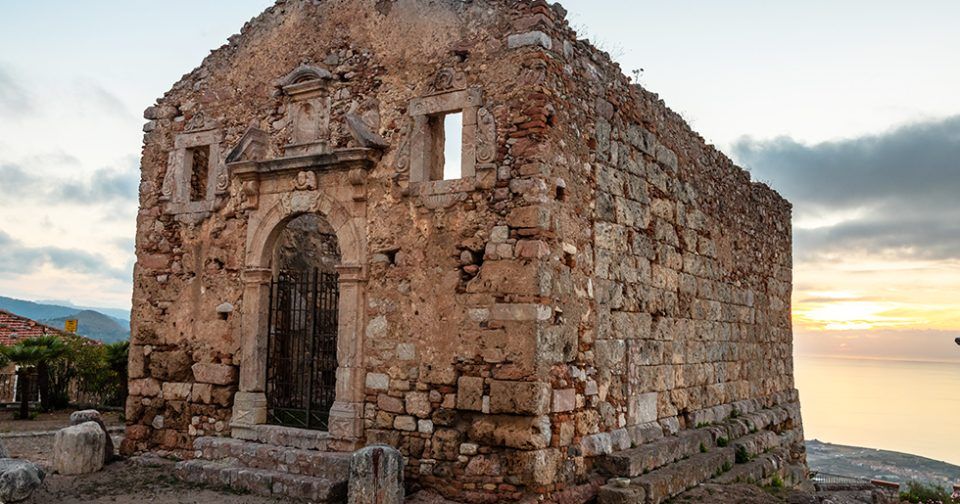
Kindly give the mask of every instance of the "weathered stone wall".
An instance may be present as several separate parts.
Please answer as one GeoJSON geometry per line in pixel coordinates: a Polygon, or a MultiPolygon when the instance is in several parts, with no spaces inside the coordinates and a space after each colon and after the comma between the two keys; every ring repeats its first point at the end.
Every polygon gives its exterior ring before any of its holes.
{"type": "Polygon", "coordinates": [[[553,8],[522,38],[539,41],[527,64],[555,113],[546,120],[552,161],[538,168],[545,183],[556,190],[554,200],[544,204],[554,228],[544,275],[552,279],[550,296],[561,327],[545,329],[541,353],[557,359],[550,373],[553,398],[551,424],[558,445],[591,458],[717,423],[758,408],[781,407],[790,412],[789,421],[767,426],[783,435],[790,462],[803,467],[802,429],[793,378],[790,302],[792,275],[790,204],[709,145],[655,95],[630,82],[608,56],[576,37],[561,19],[562,9],[553,8]]]}
{"type": "MultiPolygon", "coordinates": [[[[143,157],[125,450],[189,450],[197,435],[230,435],[235,396],[253,367],[241,336],[250,330],[248,267],[264,207],[290,205],[291,193],[343,210],[325,217],[341,239],[343,256],[359,262],[359,382],[343,385],[362,389],[362,443],[386,442],[407,455],[409,480],[476,502],[518,498],[524,493],[588,492],[595,456],[645,442],[654,430],[666,435],[728,417],[735,402],[750,399],[767,406],[795,401],[790,357],[790,205],[707,145],[653,95],[630,84],[608,57],[574,37],[559,7],[536,1],[326,1],[284,0],[255,19],[148,110],[143,157]],[[302,134],[278,81],[303,63],[329,71],[329,150],[358,147],[346,116],[358,117],[389,144],[371,170],[318,170],[307,180],[265,179],[254,187],[231,175],[224,161],[251,125],[267,133],[266,159],[284,157],[285,146],[302,134]],[[416,115],[423,99],[473,89],[481,93],[474,126],[465,128],[465,153],[476,157],[475,172],[455,181],[424,181],[417,170],[416,115]],[[175,207],[166,194],[183,133],[214,140],[215,186],[201,205],[175,207]]],[[[304,242],[287,234],[280,246],[304,242]]]]}

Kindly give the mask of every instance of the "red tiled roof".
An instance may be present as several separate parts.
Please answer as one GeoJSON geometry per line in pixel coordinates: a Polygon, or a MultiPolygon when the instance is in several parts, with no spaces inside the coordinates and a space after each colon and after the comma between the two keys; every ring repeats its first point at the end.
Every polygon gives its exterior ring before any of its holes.
{"type": "Polygon", "coordinates": [[[0,346],[10,346],[26,339],[53,334],[63,334],[63,331],[40,323],[35,321],[6,311],[0,310],[0,346]]]}

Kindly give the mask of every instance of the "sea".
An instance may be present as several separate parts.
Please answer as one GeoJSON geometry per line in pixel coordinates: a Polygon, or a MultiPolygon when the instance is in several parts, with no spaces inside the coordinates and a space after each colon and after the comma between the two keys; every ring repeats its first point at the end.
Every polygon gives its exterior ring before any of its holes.
{"type": "Polygon", "coordinates": [[[913,361],[884,359],[797,355],[795,359],[795,378],[801,401],[805,437],[831,443],[897,451],[960,465],[960,362],[913,361]]]}

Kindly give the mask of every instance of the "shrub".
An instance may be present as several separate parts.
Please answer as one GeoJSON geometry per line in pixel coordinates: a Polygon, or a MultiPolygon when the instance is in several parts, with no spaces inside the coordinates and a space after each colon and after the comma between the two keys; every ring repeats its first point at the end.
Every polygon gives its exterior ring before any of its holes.
{"type": "Polygon", "coordinates": [[[771,482],[771,487],[776,489],[783,488],[784,484],[783,480],[779,474],[776,474],[772,477],[771,482]]]}
{"type": "Polygon", "coordinates": [[[723,448],[727,447],[729,443],[729,440],[725,437],[719,437],[716,442],[718,447],[723,448]]]}
{"type": "Polygon", "coordinates": [[[906,484],[907,489],[900,494],[901,499],[912,503],[923,504],[959,504],[960,500],[953,499],[948,491],[941,487],[936,485],[923,483],[915,481],[912,481],[906,484]]]}
{"type": "Polygon", "coordinates": [[[750,461],[750,457],[748,451],[744,445],[741,444],[736,446],[735,451],[735,462],[738,464],[742,464],[746,463],[750,461]]]}

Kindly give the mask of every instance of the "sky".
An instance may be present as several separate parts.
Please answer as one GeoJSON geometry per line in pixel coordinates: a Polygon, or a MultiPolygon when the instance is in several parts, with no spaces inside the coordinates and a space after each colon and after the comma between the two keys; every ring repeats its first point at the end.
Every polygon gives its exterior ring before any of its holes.
{"type": "MultiPolygon", "coordinates": [[[[960,98],[960,66],[955,62],[960,43],[960,1],[810,0],[803,2],[680,0],[672,2],[591,0],[563,2],[580,34],[611,54],[629,76],[636,72],[642,85],[658,94],[708,140],[794,203],[795,261],[794,319],[799,353],[943,360],[960,358],[951,340],[960,333],[960,98]]],[[[101,0],[0,2],[0,295],[38,300],[61,299],[85,305],[126,308],[130,303],[142,111],[272,0],[139,1],[101,0]]]]}

